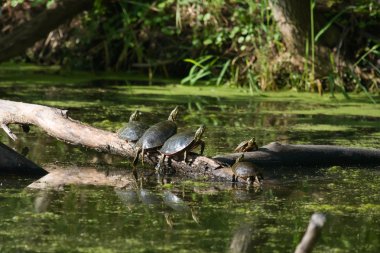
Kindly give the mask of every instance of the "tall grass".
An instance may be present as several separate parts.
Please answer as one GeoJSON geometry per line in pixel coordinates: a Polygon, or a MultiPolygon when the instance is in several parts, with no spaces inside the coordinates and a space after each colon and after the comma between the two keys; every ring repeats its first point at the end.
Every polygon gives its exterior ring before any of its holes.
{"type": "Polygon", "coordinates": [[[315,4],[315,0],[310,0],[310,34],[311,58],[311,66],[310,79],[309,81],[312,88],[314,87],[315,79],[315,45],[314,26],[314,14],[315,4]]]}

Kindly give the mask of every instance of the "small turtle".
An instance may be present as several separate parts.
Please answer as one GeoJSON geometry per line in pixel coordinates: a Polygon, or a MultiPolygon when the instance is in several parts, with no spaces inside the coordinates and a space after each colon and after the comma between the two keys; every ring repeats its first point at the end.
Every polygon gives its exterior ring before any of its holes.
{"type": "Polygon", "coordinates": [[[254,137],[252,139],[246,140],[242,142],[235,148],[234,152],[243,152],[254,151],[258,150],[258,147],[254,137]]]}
{"type": "Polygon", "coordinates": [[[185,164],[187,160],[187,156],[188,152],[194,149],[199,146],[201,147],[200,154],[202,155],[204,150],[205,144],[201,139],[202,136],[205,130],[205,126],[201,125],[196,131],[187,131],[176,134],[172,136],[167,140],[159,151],[162,155],[160,160],[157,165],[157,169],[160,169],[163,163],[164,163],[165,157],[169,157],[180,154],[184,153],[184,158],[185,164]]]}
{"type": "Polygon", "coordinates": [[[244,158],[244,152],[242,155],[237,158],[235,162],[232,166],[231,168],[233,172],[233,181],[236,182],[239,177],[246,180],[248,184],[249,183],[252,184],[252,183],[256,183],[260,184],[260,182],[263,178],[263,176],[258,167],[251,162],[246,161],[242,161],[244,158]]]}
{"type": "Polygon", "coordinates": [[[132,113],[127,124],[117,132],[119,138],[127,141],[128,142],[136,142],[141,138],[145,131],[149,128],[148,124],[145,123],[141,121],[139,121],[139,117],[140,113],[137,109],[136,111],[132,113]]]}
{"type": "MultiPolygon", "coordinates": [[[[152,126],[146,130],[142,137],[137,141],[136,146],[138,148],[135,156],[133,161],[133,165],[136,166],[140,152],[143,158],[144,158],[144,153],[147,151],[157,150],[159,148],[165,143],[165,141],[177,132],[177,126],[175,122],[178,111],[178,106],[169,114],[168,120],[157,123],[152,126]]],[[[143,160],[142,158],[142,164],[143,160]]]]}

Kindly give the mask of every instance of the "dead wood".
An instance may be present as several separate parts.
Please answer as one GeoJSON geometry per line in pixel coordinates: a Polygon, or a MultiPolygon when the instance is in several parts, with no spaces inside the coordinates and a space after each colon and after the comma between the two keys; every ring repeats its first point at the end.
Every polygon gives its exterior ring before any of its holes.
{"type": "Polygon", "coordinates": [[[304,235],[301,241],[298,245],[295,251],[295,253],[311,253],[316,243],[319,238],[321,231],[325,223],[326,219],[325,215],[320,213],[314,213],[311,217],[307,230],[304,235]]]}
{"type": "MultiPolygon", "coordinates": [[[[341,166],[380,166],[380,150],[376,149],[371,149],[348,147],[329,145],[284,145],[277,142],[273,142],[265,146],[261,147],[258,151],[245,153],[244,159],[248,161],[254,162],[258,165],[264,167],[278,167],[289,166],[298,167],[303,166],[310,167],[332,166],[336,165],[341,166]]],[[[217,161],[227,164],[233,164],[235,160],[241,153],[234,153],[230,154],[220,155],[213,157],[217,161]]]]}
{"type": "MultiPolygon", "coordinates": [[[[8,127],[9,124],[22,124],[38,126],[51,136],[74,145],[80,145],[103,152],[105,152],[132,158],[135,153],[134,146],[118,138],[116,133],[103,130],[92,127],[70,118],[65,110],[39,105],[4,100],[0,100],[0,124],[11,138],[17,138],[8,127]]],[[[245,158],[264,168],[269,167],[276,167],[288,166],[292,167],[301,166],[330,166],[335,165],[354,166],[380,165],[380,150],[353,148],[325,145],[283,145],[279,143],[271,143],[253,152],[246,152],[245,158]]],[[[215,180],[228,181],[232,180],[232,172],[229,167],[240,153],[231,153],[210,158],[194,154],[189,155],[190,160],[192,161],[190,165],[180,161],[172,160],[171,167],[178,172],[185,174],[194,178],[200,178],[208,180],[215,180]]],[[[148,154],[144,157],[144,161],[149,164],[154,165],[157,163],[159,155],[156,151],[148,154]]]]}

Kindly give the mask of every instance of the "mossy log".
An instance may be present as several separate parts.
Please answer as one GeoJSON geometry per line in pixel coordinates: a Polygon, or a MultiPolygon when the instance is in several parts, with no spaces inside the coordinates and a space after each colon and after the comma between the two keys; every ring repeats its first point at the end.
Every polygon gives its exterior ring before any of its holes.
{"type": "MultiPolygon", "coordinates": [[[[17,138],[8,127],[9,124],[13,124],[34,125],[39,127],[51,136],[74,145],[80,145],[100,151],[132,158],[135,153],[134,145],[119,139],[116,133],[103,130],[92,127],[70,118],[65,110],[40,105],[4,100],[0,100],[0,124],[7,134],[13,139],[17,138]]],[[[354,166],[380,165],[380,150],[366,149],[321,145],[284,145],[277,143],[272,143],[262,147],[258,151],[248,152],[244,155],[248,160],[256,163],[264,168],[288,166],[292,167],[301,166],[331,166],[335,165],[354,166]]],[[[192,153],[189,156],[191,163],[186,165],[183,161],[172,160],[171,167],[180,173],[196,178],[211,180],[227,181],[232,180],[232,172],[229,167],[239,154],[235,153],[220,155],[210,158],[192,153]]],[[[158,152],[151,152],[144,157],[144,161],[149,164],[155,165],[159,158],[158,152]]]]}

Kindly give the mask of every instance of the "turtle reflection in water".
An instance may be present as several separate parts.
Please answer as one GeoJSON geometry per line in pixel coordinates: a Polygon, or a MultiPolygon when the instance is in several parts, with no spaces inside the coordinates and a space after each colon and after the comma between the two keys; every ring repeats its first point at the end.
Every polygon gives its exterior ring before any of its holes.
{"type": "Polygon", "coordinates": [[[127,141],[128,142],[136,142],[141,138],[144,133],[149,127],[146,123],[139,120],[140,112],[141,111],[136,110],[135,112],[131,114],[129,121],[126,125],[117,132],[119,138],[127,141]]]}
{"type": "Polygon", "coordinates": [[[258,146],[254,137],[252,139],[246,140],[242,142],[235,148],[234,152],[245,152],[254,151],[258,150],[258,146]]]}
{"type": "Polygon", "coordinates": [[[162,146],[166,140],[177,132],[177,126],[175,122],[178,112],[178,106],[169,114],[168,120],[157,123],[146,130],[142,137],[138,141],[135,146],[138,148],[133,161],[133,165],[136,166],[138,161],[138,158],[141,152],[142,158],[142,163],[144,163],[144,152],[156,150],[162,146]]]}
{"type": "Polygon", "coordinates": [[[160,169],[164,162],[166,156],[170,157],[175,155],[184,154],[184,159],[186,164],[187,160],[188,151],[189,152],[199,146],[201,147],[200,154],[202,155],[205,147],[205,143],[201,139],[202,136],[205,130],[205,125],[201,125],[196,131],[187,131],[175,134],[167,140],[159,151],[162,155],[160,160],[157,165],[157,169],[160,169]]]}
{"type": "MultiPolygon", "coordinates": [[[[188,206],[186,202],[173,193],[169,191],[165,191],[163,195],[163,200],[166,205],[172,208],[175,212],[185,214],[191,213],[192,218],[198,225],[199,223],[199,218],[195,211],[190,207],[188,206]]],[[[165,218],[167,223],[170,228],[173,228],[174,223],[172,217],[172,216],[169,212],[165,212],[165,218]]]]}
{"type": "Polygon", "coordinates": [[[231,168],[233,172],[233,182],[237,182],[237,178],[241,178],[247,181],[247,183],[252,184],[256,184],[261,185],[261,181],[263,178],[262,174],[257,166],[252,163],[253,162],[243,161],[244,157],[244,153],[238,157],[235,162],[232,166],[231,168]]]}

